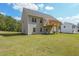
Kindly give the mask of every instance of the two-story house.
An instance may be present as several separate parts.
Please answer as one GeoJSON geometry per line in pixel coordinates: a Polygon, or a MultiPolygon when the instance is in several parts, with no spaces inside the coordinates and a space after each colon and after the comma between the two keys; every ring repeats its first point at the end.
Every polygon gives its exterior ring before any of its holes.
{"type": "Polygon", "coordinates": [[[41,13],[36,11],[24,8],[23,7],[22,19],[21,17],[22,27],[22,33],[27,34],[37,34],[50,33],[58,32],[59,31],[59,27],[61,23],[55,18],[46,14],[41,13]]]}

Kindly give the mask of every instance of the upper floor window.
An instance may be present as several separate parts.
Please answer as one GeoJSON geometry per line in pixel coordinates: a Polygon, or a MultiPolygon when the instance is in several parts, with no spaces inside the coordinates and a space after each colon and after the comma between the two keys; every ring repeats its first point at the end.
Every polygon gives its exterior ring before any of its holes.
{"type": "Polygon", "coordinates": [[[32,18],[32,22],[36,22],[36,18],[32,18]]]}
{"type": "Polygon", "coordinates": [[[44,20],[40,19],[40,23],[43,23],[43,21],[44,20]]]}

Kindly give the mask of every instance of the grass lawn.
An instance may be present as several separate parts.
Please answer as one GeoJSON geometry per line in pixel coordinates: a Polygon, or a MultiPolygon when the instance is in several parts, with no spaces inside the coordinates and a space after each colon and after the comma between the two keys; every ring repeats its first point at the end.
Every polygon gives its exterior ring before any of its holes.
{"type": "Polygon", "coordinates": [[[15,56],[13,55],[22,56],[24,55],[25,56],[29,55],[30,57],[31,55],[38,56],[36,55],[41,56],[39,55],[44,56],[64,56],[62,55],[66,56],[79,55],[79,34],[59,34],[45,35],[21,35],[20,33],[12,32],[0,32],[0,55],[4,55],[5,56],[9,55],[10,57],[10,55],[15,56]]]}

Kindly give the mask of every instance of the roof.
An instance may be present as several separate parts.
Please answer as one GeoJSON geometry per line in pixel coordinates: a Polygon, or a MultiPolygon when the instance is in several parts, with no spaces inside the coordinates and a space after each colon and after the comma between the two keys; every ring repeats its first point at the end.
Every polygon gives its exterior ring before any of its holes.
{"type": "Polygon", "coordinates": [[[50,20],[48,20],[44,22],[44,26],[59,26],[61,23],[59,21],[48,19],[50,20]]]}
{"type": "Polygon", "coordinates": [[[65,22],[62,24],[69,24],[77,26],[74,24],[69,22],[65,22]]]}
{"type": "Polygon", "coordinates": [[[38,17],[42,17],[46,19],[47,19],[58,20],[52,16],[51,16],[47,14],[42,13],[37,11],[24,8],[23,9],[24,11],[30,15],[34,15],[38,17]]]}

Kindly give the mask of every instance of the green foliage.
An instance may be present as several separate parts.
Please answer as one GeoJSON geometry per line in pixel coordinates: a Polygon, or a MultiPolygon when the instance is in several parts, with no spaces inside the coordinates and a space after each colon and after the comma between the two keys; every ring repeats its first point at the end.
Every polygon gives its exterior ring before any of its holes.
{"type": "Polygon", "coordinates": [[[21,25],[20,21],[15,20],[15,19],[10,16],[5,16],[1,14],[0,15],[0,30],[3,31],[21,31],[21,25]]]}

